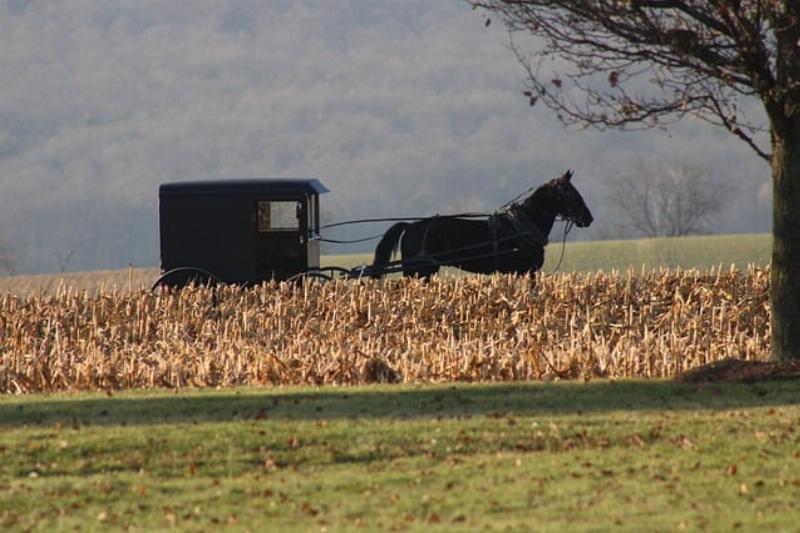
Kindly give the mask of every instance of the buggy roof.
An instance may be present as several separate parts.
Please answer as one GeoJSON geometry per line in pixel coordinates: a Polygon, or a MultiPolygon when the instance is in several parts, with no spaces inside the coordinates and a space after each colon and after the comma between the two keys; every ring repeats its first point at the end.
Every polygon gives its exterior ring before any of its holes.
{"type": "Polygon", "coordinates": [[[330,191],[317,179],[313,178],[254,178],[250,179],[225,179],[219,180],[175,182],[162,184],[159,189],[159,196],[232,195],[286,195],[309,194],[322,194],[330,191]]]}

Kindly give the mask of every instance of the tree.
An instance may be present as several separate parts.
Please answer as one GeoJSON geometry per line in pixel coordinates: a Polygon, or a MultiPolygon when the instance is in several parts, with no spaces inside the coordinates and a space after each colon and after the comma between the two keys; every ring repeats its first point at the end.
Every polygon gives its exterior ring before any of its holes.
{"type": "Polygon", "coordinates": [[[639,162],[632,173],[615,176],[605,180],[606,201],[614,214],[614,219],[620,227],[642,237],[674,237],[705,233],[714,215],[722,209],[734,189],[713,179],[705,169],[688,163],[678,163],[671,166],[639,162]]]}
{"type": "Polygon", "coordinates": [[[15,262],[11,252],[10,247],[0,242],[0,275],[10,275],[14,274],[15,270],[15,262]]]}
{"type": "Polygon", "coordinates": [[[67,269],[69,264],[77,250],[78,246],[70,246],[62,248],[62,251],[54,251],[51,253],[55,256],[58,265],[59,273],[64,273],[67,269]]]}
{"type": "Polygon", "coordinates": [[[800,3],[796,0],[466,0],[474,6],[502,19],[513,36],[519,32],[534,35],[537,41],[527,56],[518,46],[511,46],[527,71],[529,87],[525,94],[531,105],[540,102],[557,113],[563,124],[625,130],[664,126],[690,114],[727,130],[771,164],[773,188],[773,245],[771,265],[771,320],[773,357],[777,359],[800,359],[800,148],[800,3]],[[744,115],[742,103],[759,102],[766,116],[766,129],[744,115]]]}

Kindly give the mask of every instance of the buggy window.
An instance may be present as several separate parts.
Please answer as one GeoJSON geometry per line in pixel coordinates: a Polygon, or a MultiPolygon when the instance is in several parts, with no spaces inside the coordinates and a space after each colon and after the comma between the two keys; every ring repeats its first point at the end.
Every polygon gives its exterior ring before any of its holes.
{"type": "Polygon", "coordinates": [[[258,201],[258,232],[281,231],[295,231],[299,230],[299,220],[300,204],[295,201],[258,201]]]}
{"type": "Polygon", "coordinates": [[[318,232],[316,216],[316,197],[313,196],[308,199],[308,227],[310,232],[315,234],[318,232]]]}

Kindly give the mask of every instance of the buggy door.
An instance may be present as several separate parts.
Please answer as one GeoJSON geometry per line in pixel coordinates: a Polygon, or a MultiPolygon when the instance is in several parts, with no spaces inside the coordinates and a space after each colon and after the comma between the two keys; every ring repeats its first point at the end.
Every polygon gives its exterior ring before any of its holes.
{"type": "Polygon", "coordinates": [[[294,275],[307,270],[307,241],[308,229],[306,208],[306,201],[295,198],[277,199],[260,199],[256,201],[256,269],[259,280],[285,280],[294,275]]]}

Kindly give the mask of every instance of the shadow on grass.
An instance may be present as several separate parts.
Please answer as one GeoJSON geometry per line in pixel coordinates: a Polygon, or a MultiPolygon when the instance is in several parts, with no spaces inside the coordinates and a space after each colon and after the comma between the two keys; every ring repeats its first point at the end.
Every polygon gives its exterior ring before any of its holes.
{"type": "Polygon", "coordinates": [[[683,411],[703,409],[718,410],[800,404],[797,381],[763,383],[751,385],[737,384],[696,385],[656,381],[595,382],[422,385],[392,385],[349,388],[249,388],[222,390],[144,391],[122,392],[114,396],[102,396],[98,394],[11,396],[0,397],[0,428],[58,424],[102,425],[148,425],[209,422],[315,420],[480,416],[499,414],[513,414],[519,416],[536,416],[623,411],[634,412],[658,410],[683,411]]]}

